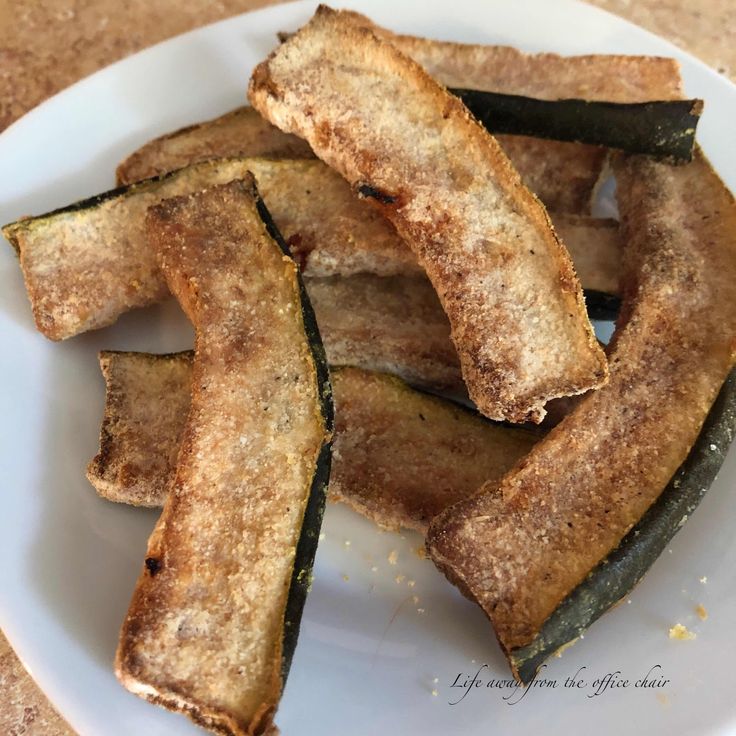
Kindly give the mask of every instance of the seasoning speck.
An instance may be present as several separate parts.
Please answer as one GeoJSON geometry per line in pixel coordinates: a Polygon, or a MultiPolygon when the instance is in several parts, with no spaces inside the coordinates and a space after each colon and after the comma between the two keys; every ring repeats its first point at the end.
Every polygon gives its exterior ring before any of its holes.
{"type": "Polygon", "coordinates": [[[708,613],[704,606],[700,603],[695,609],[698,616],[701,620],[706,620],[708,617],[708,613]]]}

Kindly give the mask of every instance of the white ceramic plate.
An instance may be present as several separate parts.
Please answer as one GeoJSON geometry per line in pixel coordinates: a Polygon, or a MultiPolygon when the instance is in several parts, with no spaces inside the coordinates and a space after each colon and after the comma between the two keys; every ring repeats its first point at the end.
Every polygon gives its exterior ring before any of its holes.
{"type": "MultiPolygon", "coordinates": [[[[276,721],[288,736],[318,735],[548,733],[726,734],[736,732],[731,670],[734,659],[736,538],[735,453],[731,451],[723,471],[694,516],[630,598],[592,627],[585,639],[551,662],[544,675],[559,682],[556,689],[532,690],[515,706],[501,699],[509,692],[477,687],[455,706],[463,691],[450,687],[459,673],[472,674],[485,662],[484,681],[509,675],[485,617],[413,551],[422,544],[418,535],[381,534],[370,523],[342,508],[330,507],[294,664],[276,721]],[[616,670],[633,684],[590,699],[590,689],[564,689],[564,679],[580,669],[588,682],[616,670]],[[633,683],[656,664],[669,683],[661,689],[634,688],[633,683]],[[699,634],[695,642],[670,642],[668,628],[679,620],[699,634]],[[693,613],[695,605],[703,602],[711,616],[703,623],[693,613]],[[392,549],[399,553],[396,566],[387,561],[392,549]]],[[[156,514],[100,501],[84,477],[84,467],[96,450],[104,392],[95,354],[101,348],[167,351],[189,347],[192,334],[174,303],[126,315],[116,326],[54,345],[34,330],[19,270],[9,247],[0,252],[0,438],[2,493],[0,512],[0,624],[28,669],[71,725],[83,735],[193,734],[196,727],[125,692],[110,671],[116,639],[156,514]]],[[[315,3],[299,2],[237,17],[165,42],[87,78],[32,111],[0,136],[0,222],[47,210],[111,187],[115,165],[123,156],[153,136],[243,104],[249,70],[273,47],[276,31],[295,28],[310,17],[315,3]]],[[[353,0],[349,5],[400,31],[449,39],[517,45],[525,49],[571,53],[610,52],[673,55],[681,60],[688,93],[707,100],[698,138],[728,184],[736,190],[736,148],[732,143],[736,88],[701,63],[662,40],[606,13],[576,2],[439,0],[410,2],[353,0]]]]}

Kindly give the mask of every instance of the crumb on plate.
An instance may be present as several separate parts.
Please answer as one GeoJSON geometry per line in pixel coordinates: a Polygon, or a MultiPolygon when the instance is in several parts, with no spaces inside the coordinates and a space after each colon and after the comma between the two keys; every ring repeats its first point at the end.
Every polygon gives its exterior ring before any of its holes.
{"type": "Polygon", "coordinates": [[[683,641],[689,640],[693,640],[697,637],[694,632],[690,632],[686,627],[679,623],[678,623],[669,629],[669,638],[671,639],[683,641]]]}

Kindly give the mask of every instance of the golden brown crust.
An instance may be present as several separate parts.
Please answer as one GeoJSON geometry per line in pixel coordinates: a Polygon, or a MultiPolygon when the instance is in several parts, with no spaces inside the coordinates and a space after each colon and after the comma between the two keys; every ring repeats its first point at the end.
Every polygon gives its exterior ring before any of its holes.
{"type": "Polygon", "coordinates": [[[156,138],[142,146],[121,162],[116,171],[117,184],[121,186],[163,174],[213,158],[250,157],[283,158],[296,159],[313,157],[312,151],[302,139],[283,133],[266,121],[252,107],[241,107],[216,118],[180,129],[156,138]]]}
{"type": "MultiPolygon", "coordinates": [[[[449,401],[413,390],[396,377],[352,367],[333,368],[331,376],[336,412],[336,421],[329,492],[331,500],[344,502],[379,525],[388,529],[410,528],[424,532],[430,519],[449,505],[472,495],[489,479],[498,479],[538,441],[538,436],[525,431],[496,425],[449,401]]],[[[188,410],[192,354],[156,355],[140,353],[106,353],[100,358],[107,375],[108,396],[107,431],[111,443],[110,460],[119,465],[137,465],[137,488],[120,475],[107,477],[106,497],[140,506],[144,493],[146,506],[161,506],[165,499],[188,410]],[[171,384],[172,373],[183,379],[171,384]],[[167,386],[166,394],[158,389],[167,386]]]]}
{"type": "Polygon", "coordinates": [[[165,298],[168,290],[145,236],[145,214],[148,208],[166,198],[194,191],[242,176],[247,170],[247,164],[232,162],[226,165],[204,163],[160,180],[155,179],[134,185],[122,193],[105,193],[82,209],[75,206],[11,224],[4,228],[4,233],[16,245],[37,328],[49,339],[59,340],[112,324],[125,311],[155,303],[165,298]]]}
{"type": "Polygon", "coordinates": [[[36,218],[20,220],[3,228],[4,234],[17,250],[26,288],[37,329],[49,339],[62,340],[88,330],[100,328],[111,324],[125,311],[160,301],[166,296],[167,288],[144,241],[143,224],[146,209],[164,196],[177,193],[175,182],[169,182],[163,187],[144,185],[132,191],[121,209],[122,197],[104,201],[92,210],[54,213],[36,218]]]}
{"type": "Polygon", "coordinates": [[[424,67],[434,78],[447,87],[468,88],[551,100],[571,98],[626,103],[683,99],[683,91],[678,62],[671,58],[646,56],[602,55],[561,56],[553,53],[525,53],[513,47],[457,43],[397,34],[378,26],[361,14],[346,10],[344,15],[357,25],[368,28],[424,67]]]}
{"type": "MultiPolygon", "coordinates": [[[[153,140],[136,151],[117,168],[118,184],[128,184],[172,171],[195,163],[214,158],[259,157],[307,158],[314,155],[302,139],[283,133],[262,118],[253,108],[242,107],[211,120],[196,124],[153,140]]],[[[499,135],[497,139],[528,187],[553,211],[580,214],[589,214],[595,188],[604,169],[608,151],[600,147],[511,135],[499,135]]]]}
{"type": "Polygon", "coordinates": [[[351,365],[399,376],[411,384],[465,395],[457,354],[451,342],[449,324],[433,289],[426,278],[378,277],[367,274],[361,274],[346,278],[309,279],[307,287],[323,339],[330,365],[351,365]]]}
{"type": "Polygon", "coordinates": [[[182,432],[190,406],[191,353],[179,353],[166,356],[104,351],[98,356],[106,387],[105,408],[100,437],[100,450],[87,467],[87,478],[101,496],[113,501],[148,507],[161,506],[166,495],[169,475],[175,466],[182,432]]]}
{"type": "Polygon", "coordinates": [[[550,212],[589,215],[598,188],[607,170],[609,151],[603,147],[571,142],[559,141],[516,135],[499,134],[494,136],[520,175],[523,183],[541,200],[550,212]]]}
{"type": "Polygon", "coordinates": [[[448,315],[469,394],[484,415],[498,419],[541,421],[548,399],[582,392],[605,383],[608,368],[587,318],[581,290],[568,255],[556,237],[543,207],[524,185],[494,139],[470,115],[460,101],[438,85],[418,65],[340,13],[321,5],[314,18],[254,71],[249,88],[250,103],[281,129],[303,136],[318,155],[379,206],[414,251],[433,284],[448,315]]]}
{"type": "Polygon", "coordinates": [[[615,220],[567,215],[550,214],[551,218],[556,231],[570,254],[576,271],[584,288],[608,294],[616,295],[620,293],[622,246],[618,224],[615,220]]]}
{"type": "Polygon", "coordinates": [[[252,177],[167,201],[148,212],[148,232],[167,282],[195,327],[195,355],[192,368],[192,401],[169,495],[159,521],[149,541],[147,555],[122,631],[116,658],[116,675],[129,690],[171,709],[181,711],[201,725],[232,735],[259,734],[268,728],[281,695],[284,616],[306,501],[310,495],[317,459],[330,436],[323,415],[314,357],[305,333],[296,267],[270,236],[256,208],[255,185],[252,177]]]}
{"type": "Polygon", "coordinates": [[[383,527],[391,529],[411,528],[424,533],[431,518],[452,503],[475,494],[486,480],[499,478],[530,450],[539,437],[531,433],[491,423],[461,407],[445,400],[415,391],[396,378],[345,367],[335,373],[336,421],[333,470],[330,482],[330,498],[345,503],[383,527]]]}
{"type": "Polygon", "coordinates": [[[101,496],[116,502],[148,507],[161,507],[168,493],[191,403],[191,368],[193,352],[189,351],[164,355],[130,352],[104,351],[98,355],[106,386],[105,409],[100,436],[100,450],[88,466],[87,478],[101,496]]]}
{"type": "Polygon", "coordinates": [[[734,362],[736,343],[736,210],[734,200],[699,150],[691,164],[673,167],[638,157],[619,158],[615,166],[624,242],[624,305],[610,353],[611,379],[606,387],[589,395],[498,484],[490,484],[480,496],[444,511],[430,526],[427,547],[438,566],[480,604],[493,623],[505,651],[529,644],[557,605],[615,547],[657,497],[690,451],[716,394],[734,362]]]}

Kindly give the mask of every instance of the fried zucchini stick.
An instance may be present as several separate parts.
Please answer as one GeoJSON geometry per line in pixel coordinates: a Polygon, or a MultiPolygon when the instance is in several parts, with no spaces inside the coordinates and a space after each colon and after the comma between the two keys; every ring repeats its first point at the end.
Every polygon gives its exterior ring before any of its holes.
{"type": "MultiPolygon", "coordinates": [[[[607,386],[589,395],[499,483],[489,483],[481,494],[446,510],[431,523],[427,541],[428,550],[439,568],[485,611],[517,677],[517,652],[532,649],[541,628],[558,606],[616,546],[656,499],[691,450],[716,395],[734,363],[736,344],[736,203],[701,152],[697,149],[692,164],[673,167],[643,158],[619,157],[615,164],[624,243],[624,297],[620,319],[610,350],[611,380],[607,386]]],[[[641,567],[642,559],[630,558],[627,564],[641,567]]]]}
{"type": "Polygon", "coordinates": [[[574,98],[605,102],[632,103],[682,100],[684,96],[679,62],[673,58],[635,55],[596,54],[564,56],[547,52],[529,54],[509,46],[458,43],[395,33],[377,25],[365,16],[353,11],[344,11],[345,16],[358,26],[366,27],[416,61],[446,87],[474,89],[553,101],[574,98]]]}
{"type": "Polygon", "coordinates": [[[195,327],[195,352],[192,367],[192,398],[170,491],[162,515],[150,539],[145,562],[121,634],[116,660],[116,674],[129,691],[184,714],[203,726],[229,734],[259,734],[269,728],[290,666],[318,537],[329,470],[332,406],[326,363],[309,303],[300,284],[298,271],[258,197],[252,175],[241,180],[163,202],[149,212],[146,228],[168,284],[195,327]]]}
{"type": "MultiPolygon", "coordinates": [[[[168,289],[145,237],[143,224],[146,208],[164,198],[232,180],[250,169],[256,176],[261,192],[275,220],[306,275],[322,276],[364,273],[395,275],[422,273],[415,257],[386,220],[366,203],[357,198],[342,178],[318,160],[276,160],[249,158],[198,163],[167,176],[106,193],[55,212],[9,224],[2,230],[17,250],[37,327],[48,338],[58,340],[113,323],[125,311],[157,302],[167,295],[168,289]]],[[[614,229],[592,219],[561,216],[555,220],[563,237],[569,237],[574,254],[580,255],[583,284],[589,276],[592,289],[600,289],[600,264],[589,268],[589,263],[607,263],[608,282],[617,280],[614,229]]]]}
{"type": "MultiPolygon", "coordinates": [[[[336,419],[329,493],[331,500],[344,502],[386,529],[412,528],[424,533],[430,519],[445,507],[474,494],[488,478],[499,478],[538,441],[538,435],[523,430],[496,425],[449,401],[414,390],[396,377],[352,367],[339,367],[331,370],[336,419]]],[[[88,467],[88,478],[101,496],[117,502],[152,507],[164,504],[188,412],[191,378],[191,352],[163,355],[103,351],[99,359],[106,383],[106,402],[99,453],[88,467]]]]}
{"type": "Polygon", "coordinates": [[[462,104],[428,76],[416,63],[336,11],[321,6],[311,21],[255,69],[249,86],[250,103],[282,130],[304,136],[314,151],[379,208],[415,252],[439,296],[449,318],[468,393],[483,414],[495,419],[542,421],[545,403],[555,397],[578,394],[606,383],[608,367],[588,321],[581,290],[568,255],[553,230],[543,207],[524,185],[494,139],[469,114],[462,104]]]}
{"type": "MultiPolygon", "coordinates": [[[[298,137],[283,133],[266,121],[252,107],[242,107],[211,120],[190,126],[150,141],[125,159],[116,169],[118,185],[125,185],[170,172],[192,164],[214,158],[253,157],[305,158],[314,156],[308,145],[298,137]]],[[[595,190],[602,176],[607,159],[607,151],[601,147],[513,135],[498,135],[499,142],[529,188],[536,193],[551,211],[584,215],[589,214],[595,190]]]]}

